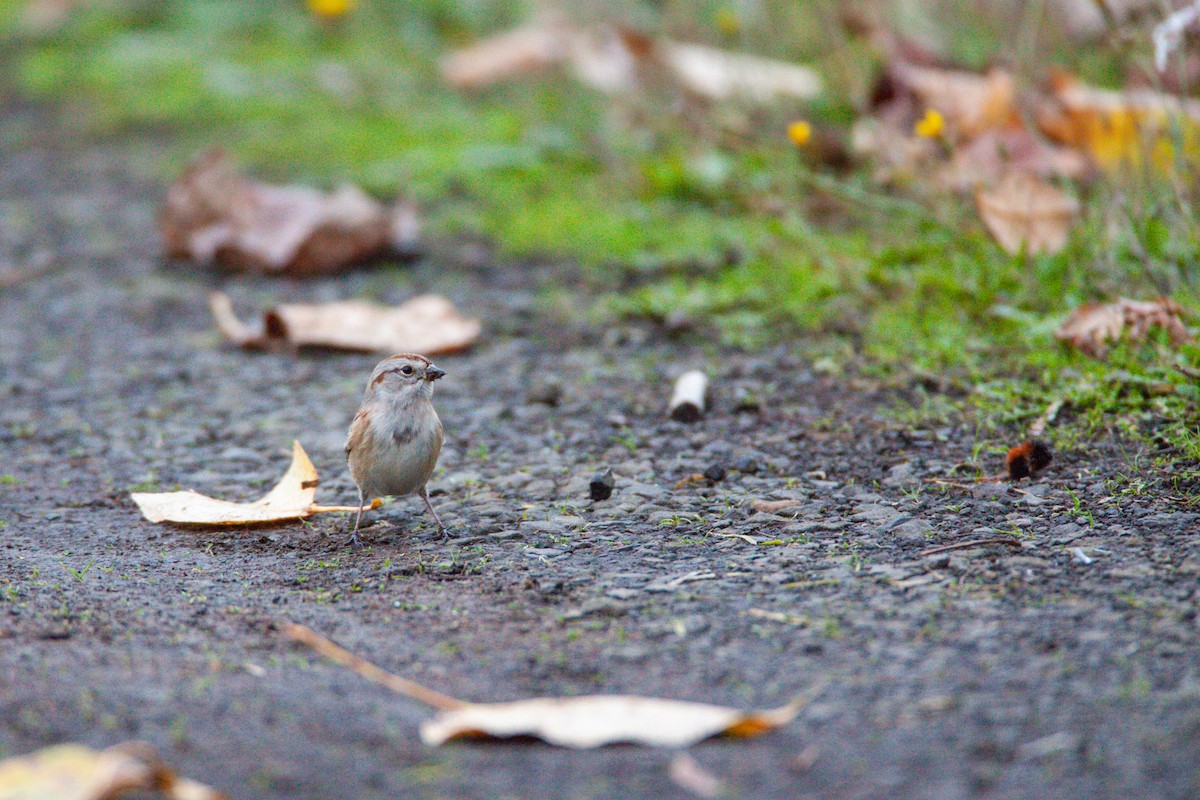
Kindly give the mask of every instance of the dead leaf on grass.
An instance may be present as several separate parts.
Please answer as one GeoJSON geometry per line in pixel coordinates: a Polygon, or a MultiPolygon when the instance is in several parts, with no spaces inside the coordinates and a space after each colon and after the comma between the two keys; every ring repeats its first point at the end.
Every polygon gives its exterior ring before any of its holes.
{"type": "MultiPolygon", "coordinates": [[[[301,519],[317,513],[358,511],[358,506],[322,506],[314,503],[318,480],[316,469],[298,441],[294,441],[292,461],[283,477],[265,496],[254,502],[240,503],[215,499],[190,490],[164,493],[131,493],[132,498],[148,521],[203,526],[229,526],[261,524],[301,519]]],[[[371,505],[376,509],[381,503],[377,498],[371,505]]]]}
{"type": "Polygon", "coordinates": [[[218,149],[200,155],[169,189],[161,213],[161,231],[168,256],[216,264],[229,269],[300,277],[336,273],[358,261],[386,254],[391,249],[409,255],[416,244],[415,210],[404,202],[389,210],[354,186],[345,185],[328,194],[303,186],[276,186],[255,182],[238,173],[229,157],[218,149]]]}
{"type": "Polygon", "coordinates": [[[381,353],[410,352],[441,354],[459,351],[471,346],[479,337],[482,327],[479,320],[463,316],[448,299],[437,295],[421,295],[394,307],[380,305],[360,300],[351,300],[321,304],[285,304],[265,311],[262,330],[251,329],[234,314],[229,296],[216,291],[209,298],[210,308],[218,328],[231,341],[239,346],[251,349],[318,347],[381,353]]]}
{"type": "Polygon", "coordinates": [[[174,800],[227,800],[225,795],[203,784],[178,776],[161,761],[155,749],[146,742],[130,742],[100,751],[77,744],[62,744],[0,762],[0,800],[111,800],[127,793],[157,792],[174,800]]]}
{"type": "Polygon", "coordinates": [[[968,191],[995,181],[997,177],[1012,172],[1025,172],[1045,178],[1062,177],[1076,179],[1086,177],[1090,169],[1090,161],[1075,149],[1056,146],[1047,142],[1044,137],[1036,134],[1025,128],[1006,128],[985,131],[954,149],[950,162],[937,175],[937,183],[957,191],[968,191]]]}
{"type": "Polygon", "coordinates": [[[1075,309],[1056,331],[1055,337],[1094,358],[1101,358],[1106,354],[1110,342],[1118,341],[1124,334],[1133,341],[1143,340],[1152,328],[1160,327],[1166,330],[1172,342],[1178,344],[1191,341],[1193,337],[1183,321],[1183,308],[1171,298],[1161,297],[1152,301],[1139,301],[1123,298],[1108,304],[1085,304],[1075,309]]]}
{"type": "Polygon", "coordinates": [[[764,103],[783,97],[806,100],[816,98],[822,90],[821,78],[812,70],[805,66],[702,46],[668,41],[659,44],[662,61],[682,86],[696,94],[711,100],[727,100],[735,97],[764,103]]]}
{"type": "MultiPolygon", "coordinates": [[[[889,67],[889,76],[899,91],[913,94],[915,101],[915,115],[929,109],[936,109],[944,118],[947,133],[956,140],[968,140],[987,130],[1021,127],[1021,121],[1017,111],[1015,83],[1012,74],[997,68],[984,75],[964,71],[896,62],[889,67]]],[[[912,121],[907,122],[910,130],[912,121]]]]}
{"type": "Polygon", "coordinates": [[[442,77],[460,89],[476,89],[517,75],[538,72],[551,67],[569,66],[576,77],[603,92],[614,94],[635,91],[644,81],[644,72],[663,76],[682,89],[709,100],[720,101],[739,98],[755,102],[767,102],[780,97],[812,99],[822,92],[822,81],[815,71],[805,66],[666,39],[655,40],[636,31],[615,25],[577,26],[558,14],[545,14],[528,23],[447,55],[441,63],[442,77]]]}
{"type": "Polygon", "coordinates": [[[283,629],[290,638],[309,646],[326,657],[391,690],[439,709],[438,715],[420,725],[422,742],[435,746],[457,739],[470,738],[498,739],[529,736],[560,746],[582,750],[621,742],[666,747],[684,747],[714,736],[751,737],[791,723],[809,699],[804,696],[776,709],[749,713],[715,705],[633,696],[608,696],[598,695],[563,698],[541,698],[499,703],[472,703],[450,697],[390,673],[350,653],[304,626],[287,623],[283,629]]]}
{"type": "Polygon", "coordinates": [[[1038,126],[1051,138],[1086,152],[1101,168],[1110,169],[1125,166],[1138,166],[1148,161],[1163,172],[1176,169],[1180,160],[1196,163],[1200,158],[1200,101],[1147,89],[1116,91],[1097,89],[1067,75],[1059,74],[1051,80],[1051,98],[1041,103],[1037,111],[1038,126]]]}
{"type": "Polygon", "coordinates": [[[1014,254],[1024,251],[1031,254],[1044,253],[1053,254],[1061,250],[1067,243],[1070,231],[1081,208],[1078,200],[1032,174],[1021,172],[1007,174],[993,189],[977,192],[976,199],[980,215],[989,231],[1006,252],[1014,254]]]}

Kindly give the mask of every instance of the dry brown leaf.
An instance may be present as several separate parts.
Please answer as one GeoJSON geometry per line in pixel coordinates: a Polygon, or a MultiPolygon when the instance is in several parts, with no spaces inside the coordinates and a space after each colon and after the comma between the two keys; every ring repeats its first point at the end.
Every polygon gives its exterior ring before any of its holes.
{"type": "Polygon", "coordinates": [[[111,800],[127,793],[154,791],[174,800],[227,800],[225,795],[205,785],[178,776],[163,763],[152,746],[144,742],[131,742],[100,751],[76,744],[66,744],[49,747],[34,753],[0,762],[0,800],[111,800]]]}
{"type": "MultiPolygon", "coordinates": [[[[314,503],[318,480],[316,469],[298,441],[294,441],[292,461],[283,477],[265,496],[254,502],[239,503],[215,499],[190,490],[164,493],[131,493],[132,498],[146,518],[152,522],[164,522],[187,525],[212,526],[250,525],[301,519],[316,513],[358,511],[358,506],[322,506],[314,503]]],[[[376,508],[381,503],[377,500],[371,504],[376,508]]]]}
{"type": "Polygon", "coordinates": [[[1167,331],[1173,343],[1178,344],[1192,340],[1192,336],[1183,321],[1183,308],[1168,297],[1161,297],[1153,301],[1138,301],[1122,298],[1111,304],[1085,304],[1075,309],[1056,331],[1055,337],[1094,358],[1104,357],[1110,343],[1119,340],[1124,334],[1134,341],[1143,340],[1152,328],[1160,327],[1167,331]]]}
{"type": "Polygon", "coordinates": [[[1056,176],[1076,179],[1085,177],[1089,173],[1090,161],[1075,149],[1054,145],[1025,128],[1006,128],[985,131],[954,149],[950,162],[938,175],[940,184],[956,191],[968,191],[995,181],[997,177],[1012,172],[1024,172],[1047,178],[1056,176]]]}
{"type": "Polygon", "coordinates": [[[237,318],[228,295],[218,292],[210,294],[210,308],[217,326],[229,340],[240,346],[253,349],[316,347],[383,353],[410,352],[441,354],[462,350],[472,345],[480,337],[481,321],[463,316],[448,299],[435,295],[424,295],[412,298],[396,307],[383,306],[360,300],[352,300],[321,304],[285,304],[265,311],[262,330],[252,329],[237,318]]]}
{"type": "Polygon", "coordinates": [[[441,62],[441,74],[450,83],[459,89],[477,89],[512,76],[533,72],[564,63],[572,47],[576,33],[559,14],[548,14],[523,25],[449,54],[441,62]]]}
{"type": "Polygon", "coordinates": [[[169,189],[159,221],[168,256],[218,264],[225,268],[299,277],[335,273],[358,261],[385,254],[398,241],[411,251],[412,208],[404,205],[392,212],[353,186],[344,186],[328,194],[308,187],[263,185],[240,175],[224,152],[213,150],[198,157],[169,189]]]}
{"type": "Polygon", "coordinates": [[[1007,174],[994,188],[976,193],[976,200],[980,215],[988,229],[1003,249],[1012,255],[1024,250],[1029,253],[1056,253],[1066,245],[1071,228],[1080,210],[1079,202],[1061,190],[1031,174],[1023,172],[1007,174]]]}
{"type": "Polygon", "coordinates": [[[665,41],[657,47],[661,59],[682,86],[692,92],[711,100],[727,100],[735,97],[762,103],[784,97],[807,100],[817,97],[822,92],[822,80],[812,69],[801,65],[696,45],[665,41]]]}
{"type": "Polygon", "coordinates": [[[599,90],[612,94],[635,90],[640,82],[639,71],[650,70],[665,74],[681,88],[705,99],[720,101],[737,97],[755,102],[767,102],[780,97],[812,99],[822,92],[822,81],[815,71],[805,66],[712,48],[667,40],[656,41],[634,31],[610,25],[580,27],[572,25],[560,15],[547,14],[534,21],[448,55],[441,63],[443,77],[457,88],[474,89],[514,76],[540,71],[553,66],[569,65],[576,77],[599,90]]]}
{"type": "Polygon", "coordinates": [[[800,697],[783,707],[751,713],[714,705],[632,696],[607,696],[597,695],[567,698],[539,698],[503,703],[471,703],[445,695],[389,673],[347,651],[303,626],[289,623],[283,628],[288,636],[311,647],[323,655],[396,692],[439,709],[437,716],[421,725],[421,741],[434,746],[459,738],[503,738],[532,736],[559,746],[583,749],[618,743],[629,743],[681,748],[714,736],[755,736],[791,722],[808,701],[800,697]]]}
{"type": "Polygon", "coordinates": [[[1070,76],[1058,75],[1052,81],[1052,99],[1039,105],[1037,116],[1038,125],[1050,137],[1084,151],[1101,167],[1108,169],[1125,165],[1137,165],[1148,161],[1163,169],[1172,168],[1181,157],[1193,162],[1200,159],[1200,102],[1146,89],[1122,91],[1103,90],[1088,86],[1070,76]]]}
{"type": "Polygon", "coordinates": [[[889,73],[897,88],[914,95],[917,114],[923,113],[925,109],[936,109],[944,117],[949,134],[956,139],[967,140],[985,131],[1020,126],[1021,122],[1017,111],[1015,83],[1011,74],[997,68],[985,75],[898,62],[891,65],[889,73]]]}

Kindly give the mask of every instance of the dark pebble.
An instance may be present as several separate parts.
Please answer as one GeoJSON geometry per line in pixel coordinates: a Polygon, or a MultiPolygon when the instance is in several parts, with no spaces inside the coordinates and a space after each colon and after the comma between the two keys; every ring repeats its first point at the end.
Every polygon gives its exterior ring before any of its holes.
{"type": "Polygon", "coordinates": [[[615,480],[611,468],[605,468],[604,470],[595,474],[592,478],[589,485],[590,498],[594,501],[600,501],[609,499],[612,495],[615,484],[615,480]]]}
{"type": "Polygon", "coordinates": [[[721,481],[726,477],[726,470],[724,466],[719,463],[713,463],[706,468],[703,474],[706,479],[714,483],[721,481]]]}

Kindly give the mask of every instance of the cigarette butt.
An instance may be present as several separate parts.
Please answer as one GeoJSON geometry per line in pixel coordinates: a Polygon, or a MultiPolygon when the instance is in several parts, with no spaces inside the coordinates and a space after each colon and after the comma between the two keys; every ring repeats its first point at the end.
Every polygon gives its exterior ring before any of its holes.
{"type": "Polygon", "coordinates": [[[676,380],[672,397],[669,406],[669,414],[672,419],[683,422],[695,422],[703,415],[706,405],[705,401],[707,392],[708,380],[705,374],[699,370],[691,370],[683,374],[676,380]]]}

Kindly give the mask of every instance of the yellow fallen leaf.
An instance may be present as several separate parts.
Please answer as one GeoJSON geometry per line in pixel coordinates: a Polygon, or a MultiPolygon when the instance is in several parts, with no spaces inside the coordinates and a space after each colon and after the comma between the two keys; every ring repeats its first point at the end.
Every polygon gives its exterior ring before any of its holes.
{"type": "Polygon", "coordinates": [[[1069,76],[1059,75],[1052,80],[1052,98],[1038,108],[1037,119],[1039,127],[1050,137],[1083,150],[1102,168],[1111,169],[1125,166],[1138,167],[1148,161],[1162,171],[1173,170],[1181,159],[1193,163],[1200,161],[1200,102],[1148,89],[1112,91],[1090,87],[1069,76]]]}
{"type": "Polygon", "coordinates": [[[128,793],[154,791],[174,800],[227,800],[225,795],[207,786],[178,776],[162,763],[153,746],[143,742],[131,742],[100,751],[76,744],[63,744],[0,762],[0,800],[109,800],[128,793]]]}
{"type": "MultiPolygon", "coordinates": [[[[189,525],[214,526],[228,526],[276,522],[304,518],[316,513],[358,511],[358,506],[321,506],[314,502],[318,479],[316,469],[298,441],[294,441],[292,462],[283,477],[263,498],[249,503],[238,503],[211,498],[190,490],[164,493],[131,493],[132,498],[146,518],[152,522],[165,522],[189,525]]],[[[372,502],[372,508],[376,508],[381,504],[378,499],[372,502]]]]}
{"type": "Polygon", "coordinates": [[[1024,249],[1028,253],[1056,253],[1064,247],[1080,207],[1076,199],[1039,178],[1026,172],[1014,172],[1007,175],[992,189],[980,191],[976,194],[977,208],[986,226],[1003,249],[1010,254],[1015,254],[1024,249]]]}
{"type": "Polygon", "coordinates": [[[636,696],[596,695],[566,698],[537,698],[503,703],[472,703],[444,695],[385,671],[347,651],[302,625],[287,623],[283,629],[288,636],[311,647],[328,658],[396,692],[439,709],[437,716],[421,725],[421,741],[434,746],[460,738],[505,738],[531,735],[552,744],[581,750],[616,743],[628,743],[681,748],[718,735],[750,737],[778,728],[792,721],[808,701],[805,696],[773,710],[750,712],[715,705],[636,696]]]}
{"type": "Polygon", "coordinates": [[[398,306],[390,307],[359,300],[351,300],[321,304],[285,304],[265,311],[262,331],[252,329],[237,318],[227,295],[216,291],[210,297],[210,308],[217,326],[230,341],[245,348],[298,347],[325,347],[355,351],[389,353],[416,352],[435,354],[453,352],[467,348],[477,340],[482,330],[480,321],[461,314],[448,299],[435,295],[424,295],[412,298],[398,306]]]}
{"type": "Polygon", "coordinates": [[[1055,333],[1056,338],[1079,349],[1093,358],[1102,358],[1107,351],[1110,342],[1115,342],[1127,333],[1129,340],[1138,341],[1144,339],[1152,327],[1160,327],[1166,330],[1172,341],[1177,344],[1191,340],[1192,336],[1182,320],[1183,308],[1170,298],[1162,297],[1152,301],[1138,301],[1122,298],[1111,304],[1085,304],[1075,309],[1055,333]]]}

